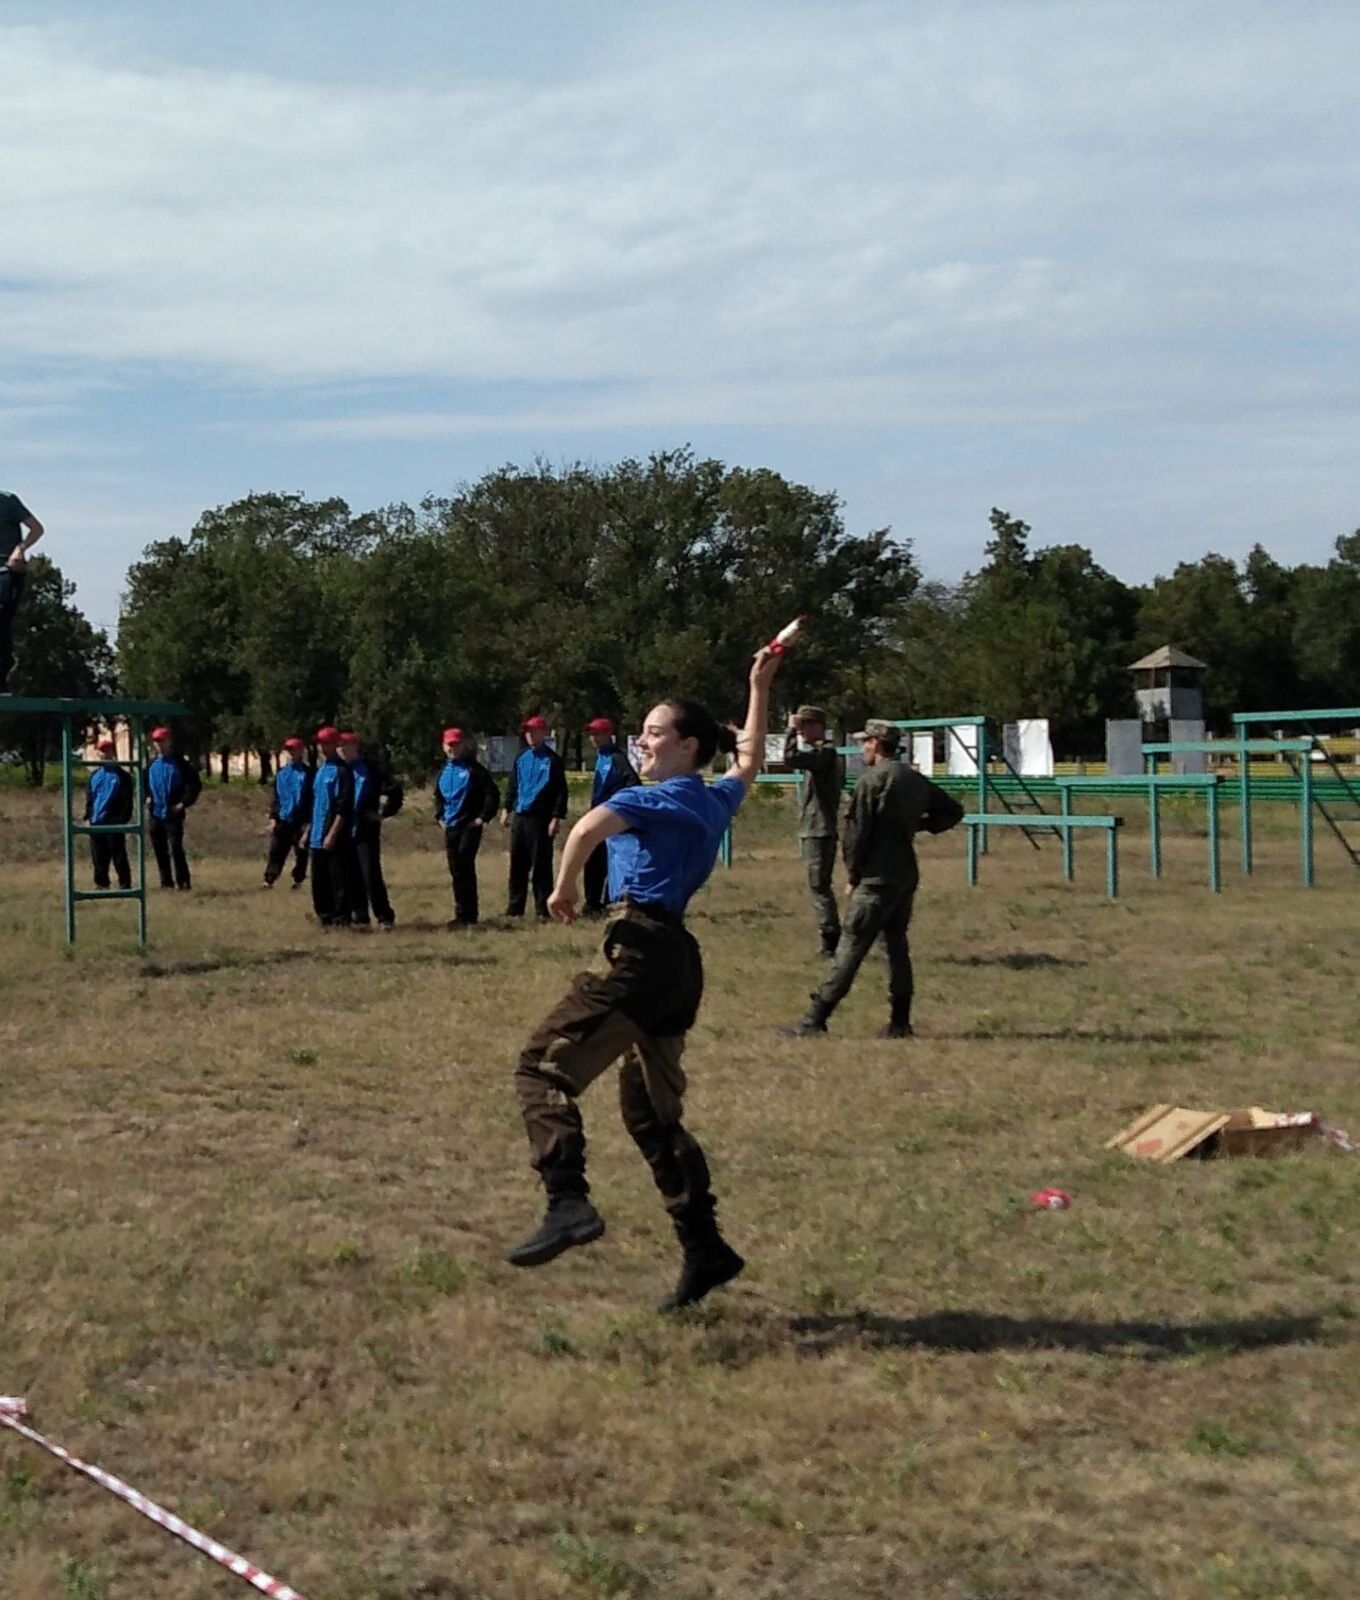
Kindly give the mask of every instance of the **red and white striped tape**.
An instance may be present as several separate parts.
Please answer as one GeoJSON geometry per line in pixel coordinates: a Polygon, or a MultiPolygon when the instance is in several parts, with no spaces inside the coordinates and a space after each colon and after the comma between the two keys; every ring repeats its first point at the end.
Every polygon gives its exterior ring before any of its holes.
{"type": "Polygon", "coordinates": [[[29,1413],[25,1399],[0,1395],[0,1424],[9,1428],[124,1501],[147,1518],[252,1585],[273,1600],[305,1600],[298,1592],[188,1524],[99,1467],[83,1462],[21,1421],[29,1413]]]}

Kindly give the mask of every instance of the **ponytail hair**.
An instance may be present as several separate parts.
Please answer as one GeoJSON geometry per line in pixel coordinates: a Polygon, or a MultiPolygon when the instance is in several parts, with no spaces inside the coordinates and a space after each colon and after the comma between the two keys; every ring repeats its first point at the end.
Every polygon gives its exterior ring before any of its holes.
{"type": "Polygon", "coordinates": [[[703,769],[711,766],[717,752],[728,754],[735,753],[737,746],[736,732],[730,727],[719,723],[702,703],[687,699],[672,698],[663,702],[672,713],[676,734],[683,739],[692,738],[697,741],[696,768],[703,769]]]}

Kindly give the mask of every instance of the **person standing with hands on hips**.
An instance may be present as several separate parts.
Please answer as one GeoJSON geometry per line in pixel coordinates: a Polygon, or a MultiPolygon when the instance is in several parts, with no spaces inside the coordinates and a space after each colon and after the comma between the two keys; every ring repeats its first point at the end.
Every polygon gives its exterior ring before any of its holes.
{"type": "Polygon", "coordinates": [[[443,827],[447,862],[451,880],[454,916],[448,927],[471,926],[479,921],[479,898],[476,862],[486,823],[494,818],[500,806],[499,790],[489,770],[476,759],[476,745],[458,726],[444,729],[442,741],[447,758],[434,787],[435,820],[443,827]]]}
{"type": "Polygon", "coordinates": [[[353,780],[349,767],[338,758],[340,733],[330,724],[317,731],[316,740],[322,760],[314,776],[310,834],[312,894],[315,914],[323,926],[344,926],[348,920],[347,879],[347,847],[353,816],[353,780]]]}
{"type": "Polygon", "coordinates": [[[44,534],[43,525],[14,493],[0,490],[0,694],[8,693],[9,675],[14,665],[13,632],[26,578],[26,556],[44,534]]]}
{"type": "Polygon", "coordinates": [[[840,919],[833,882],[841,800],[845,777],[845,764],[832,742],[827,741],[827,715],[820,707],[803,704],[790,716],[784,754],[784,766],[803,775],[799,822],[799,845],[806,872],[808,891],[820,935],[820,955],[825,959],[834,958],[840,935],[840,919]]]}
{"type": "Polygon", "coordinates": [[[201,778],[195,767],[173,751],[173,735],[167,727],[156,727],[150,736],[157,753],[147,769],[146,799],[150,812],[150,837],[158,868],[161,888],[191,890],[191,874],[184,848],[185,813],[197,800],[201,791],[201,778]]]}
{"type": "Polygon", "coordinates": [[[541,921],[549,920],[548,900],[553,883],[553,842],[567,813],[568,790],[563,759],[547,745],[551,725],[542,716],[527,717],[522,729],[527,745],[516,758],[509,775],[501,826],[511,829],[507,917],[523,917],[531,881],[536,914],[541,921]]]}
{"type": "Polygon", "coordinates": [[[679,1281],[658,1308],[666,1312],[694,1303],[741,1272],[745,1262],[720,1234],[705,1152],[681,1122],[686,1079],[680,1064],[687,1033],[696,1019],[703,991],[702,955],[684,920],[687,904],[711,874],[723,834],[750,790],[763,762],[770,686],[780,658],[766,648],[752,662],[745,730],[736,738],[701,705],[681,698],[662,701],[647,714],[639,741],[642,775],[651,784],[624,788],[580,819],[569,835],[549,907],[566,924],[577,919],[584,865],[601,842],[609,846],[609,894],[622,911],[605,929],[602,970],[581,973],[532,1035],[517,1064],[515,1081],[534,1166],[546,1190],[547,1210],[541,1226],[507,1255],[513,1265],[532,1268],[600,1237],[606,1225],[590,1201],[579,1096],[620,1056],[620,1106],[625,1125],[649,1166],[684,1253],[679,1281]],[[718,751],[736,748],[737,764],[712,786],[702,778],[718,751]]]}
{"type": "MultiPolygon", "coordinates": [[[[604,804],[618,791],[641,783],[639,776],[630,763],[627,753],[618,745],[615,724],[609,718],[597,717],[586,724],[585,729],[596,751],[591,801],[592,808],[604,804]]],[[[600,843],[588,858],[584,870],[584,914],[591,917],[603,914],[606,908],[608,845],[600,843]]]]}
{"type": "Polygon", "coordinates": [[[871,719],[854,739],[861,741],[865,768],[852,795],[846,819],[844,853],[850,899],[845,925],[830,974],[813,995],[805,1018],[781,1031],[786,1037],[801,1038],[827,1034],[827,1020],[852,987],[861,964],[877,940],[882,939],[889,966],[890,1018],[878,1037],[892,1039],[910,1038],[914,979],[907,934],[920,875],[913,840],[917,832],[941,833],[959,824],[965,812],[954,798],[897,759],[901,731],[890,721],[871,719]]]}

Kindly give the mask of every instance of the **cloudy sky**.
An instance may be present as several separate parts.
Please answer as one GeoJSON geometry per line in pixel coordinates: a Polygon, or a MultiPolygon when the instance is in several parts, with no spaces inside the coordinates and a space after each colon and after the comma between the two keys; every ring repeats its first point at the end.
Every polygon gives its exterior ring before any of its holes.
{"type": "Polygon", "coordinates": [[[839,491],[852,529],[892,525],[935,577],[953,577],[977,561],[993,503],[1027,518],[1041,542],[1084,541],[1121,576],[1139,580],[1210,549],[1241,556],[1258,539],[1283,559],[1320,560],[1360,519],[1357,467],[1360,196],[1355,107],[1360,5],[1242,0],[676,0],[394,0],[392,12],[350,1],[0,0],[0,61],[7,90],[0,148],[0,475],[50,526],[48,546],[94,617],[114,622],[125,568],[149,540],[187,531],[201,510],[257,489],[343,495],[358,509],[442,491],[510,459],[609,459],[679,444],[839,491]]]}

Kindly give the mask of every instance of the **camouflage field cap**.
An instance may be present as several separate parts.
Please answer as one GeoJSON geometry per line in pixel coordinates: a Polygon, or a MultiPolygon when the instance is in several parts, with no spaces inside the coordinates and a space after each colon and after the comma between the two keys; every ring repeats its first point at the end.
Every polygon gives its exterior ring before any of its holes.
{"type": "Polygon", "coordinates": [[[869,737],[877,740],[889,749],[896,749],[900,741],[901,731],[889,720],[868,718],[863,730],[852,735],[853,740],[861,741],[869,737]]]}
{"type": "Polygon", "coordinates": [[[824,709],[818,706],[809,704],[799,705],[794,714],[794,720],[801,721],[816,722],[825,725],[829,719],[824,709]]]}

